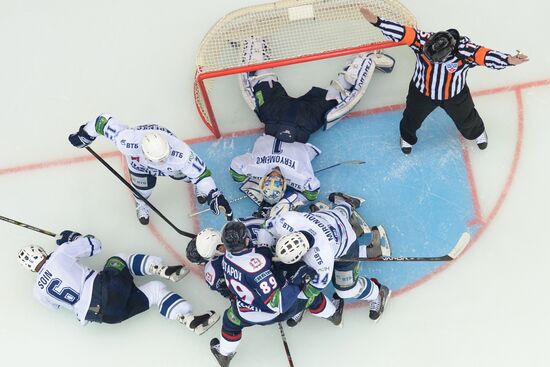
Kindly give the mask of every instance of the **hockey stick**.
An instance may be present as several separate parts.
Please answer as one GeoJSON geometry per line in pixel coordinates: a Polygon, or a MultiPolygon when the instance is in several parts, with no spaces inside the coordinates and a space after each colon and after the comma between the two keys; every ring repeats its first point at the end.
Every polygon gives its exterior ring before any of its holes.
{"type": "Polygon", "coordinates": [[[50,236],[55,238],[56,234],[49,231],[45,230],[26,224],[6,217],[0,216],[0,220],[2,220],[15,225],[31,230],[50,236]]]}
{"type": "MultiPolygon", "coordinates": [[[[314,171],[316,174],[323,171],[342,165],[347,164],[362,164],[366,163],[365,161],[357,160],[350,160],[346,161],[340,162],[324,168],[314,171]]],[[[204,213],[209,211],[209,209],[205,209],[188,215],[189,217],[193,217],[204,213]]],[[[242,200],[248,197],[247,195],[243,195],[243,196],[229,200],[229,203],[231,203],[242,200]]]]}
{"type": "Polygon", "coordinates": [[[85,148],[99,161],[112,173],[126,186],[131,190],[133,194],[143,201],[157,214],[169,225],[178,233],[184,236],[195,239],[196,235],[182,230],[178,228],[169,220],[154,206],[140,193],[129,183],[117,172],[102,158],[91,148],[88,146],[85,148]]]}
{"type": "Polygon", "coordinates": [[[289,364],[290,367],[294,367],[294,365],[290,352],[289,348],[284,331],[281,322],[278,322],[278,326],[282,340],[285,350],[286,354],[289,364]]]}
{"type": "Polygon", "coordinates": [[[352,258],[339,258],[334,261],[341,262],[347,262],[370,261],[451,261],[457,258],[467,246],[470,240],[470,234],[467,232],[463,232],[458,241],[453,248],[447,255],[435,257],[410,257],[406,256],[394,257],[390,256],[384,257],[368,258],[364,257],[352,258]]]}
{"type": "Polygon", "coordinates": [[[319,173],[326,170],[342,165],[347,164],[363,164],[367,162],[360,160],[347,160],[349,161],[345,161],[331,165],[332,166],[325,167],[321,169],[316,170],[314,173],[319,173]]]}

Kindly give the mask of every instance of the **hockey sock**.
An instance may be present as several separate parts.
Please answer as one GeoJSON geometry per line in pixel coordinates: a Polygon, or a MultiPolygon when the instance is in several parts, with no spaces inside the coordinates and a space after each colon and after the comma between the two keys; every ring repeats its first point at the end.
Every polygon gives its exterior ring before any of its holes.
{"type": "Polygon", "coordinates": [[[316,317],[327,318],[333,315],[336,310],[335,306],[324,294],[320,293],[312,303],[309,308],[310,313],[316,317]]]}
{"type": "Polygon", "coordinates": [[[127,260],[127,265],[128,263],[132,275],[136,276],[153,275],[150,270],[151,270],[152,266],[159,266],[163,265],[163,261],[160,257],[142,254],[131,254],[127,259],[123,258],[123,259],[127,260]]]}
{"type": "Polygon", "coordinates": [[[159,311],[162,316],[172,320],[176,320],[178,316],[182,316],[192,312],[192,307],[190,303],[186,301],[180,296],[174,292],[170,292],[162,282],[158,281],[152,281],[138,287],[146,296],[148,298],[150,306],[155,305],[159,306],[159,311]]]}
{"type": "Polygon", "coordinates": [[[348,220],[351,218],[352,213],[353,209],[349,203],[340,200],[336,200],[336,205],[333,209],[333,210],[338,212],[345,216],[348,220]]]}
{"type": "Polygon", "coordinates": [[[242,332],[230,332],[226,330],[222,327],[221,333],[220,344],[220,354],[227,356],[233,353],[237,350],[238,346],[240,343],[242,335],[242,332]]]}
{"type": "Polygon", "coordinates": [[[379,289],[377,285],[369,279],[361,276],[357,280],[356,284],[352,288],[346,289],[338,289],[338,286],[335,286],[335,290],[339,297],[343,299],[353,299],[351,298],[362,300],[370,301],[374,300],[378,297],[379,289]]]}

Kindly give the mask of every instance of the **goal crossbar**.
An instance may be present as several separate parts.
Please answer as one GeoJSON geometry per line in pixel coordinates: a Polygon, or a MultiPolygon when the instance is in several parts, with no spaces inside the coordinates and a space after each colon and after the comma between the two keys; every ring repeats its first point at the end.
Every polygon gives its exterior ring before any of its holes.
{"type": "Polygon", "coordinates": [[[382,49],[400,45],[384,39],[380,31],[363,19],[359,11],[360,7],[367,6],[384,18],[397,21],[403,24],[414,26],[416,21],[413,15],[396,0],[283,0],[273,3],[253,6],[237,10],[220,19],[207,34],[201,44],[197,58],[194,95],[197,108],[201,118],[213,134],[217,137],[221,135],[212,106],[210,95],[213,88],[215,78],[269,68],[279,67],[382,49]],[[269,60],[259,64],[242,64],[242,43],[250,37],[258,37],[267,41],[271,51],[269,60]]]}

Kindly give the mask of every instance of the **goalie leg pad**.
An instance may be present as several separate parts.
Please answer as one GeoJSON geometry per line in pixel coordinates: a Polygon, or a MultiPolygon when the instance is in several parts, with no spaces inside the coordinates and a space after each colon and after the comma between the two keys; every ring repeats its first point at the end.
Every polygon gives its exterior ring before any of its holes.
{"type": "Polygon", "coordinates": [[[255,110],[257,107],[257,100],[254,88],[258,83],[263,82],[268,82],[271,87],[274,81],[275,82],[279,81],[275,73],[274,75],[273,69],[263,69],[255,72],[249,73],[245,73],[239,74],[239,86],[243,97],[245,101],[251,110],[255,110]]]}
{"type": "MultiPolygon", "coordinates": [[[[252,72],[243,73],[239,75],[239,86],[244,99],[247,104],[252,110],[256,110],[256,98],[254,88],[259,82],[269,82],[271,86],[273,82],[279,80],[272,69],[262,69],[252,72]]],[[[252,37],[243,41],[243,49],[242,64],[244,65],[257,64],[270,59],[271,52],[265,39],[257,39],[252,37]]]]}
{"type": "Polygon", "coordinates": [[[361,54],[355,58],[342,75],[345,81],[353,86],[351,89],[344,88],[343,83],[336,80],[332,82],[328,92],[337,90],[340,96],[338,105],[329,111],[326,115],[326,125],[325,130],[331,127],[340,119],[345,116],[348,112],[352,110],[361,99],[365,93],[369,84],[375,69],[374,63],[368,55],[361,54]]]}
{"type": "Polygon", "coordinates": [[[395,59],[392,57],[379,51],[369,54],[375,64],[376,68],[376,70],[380,71],[384,73],[391,73],[395,65],[395,59]]]}

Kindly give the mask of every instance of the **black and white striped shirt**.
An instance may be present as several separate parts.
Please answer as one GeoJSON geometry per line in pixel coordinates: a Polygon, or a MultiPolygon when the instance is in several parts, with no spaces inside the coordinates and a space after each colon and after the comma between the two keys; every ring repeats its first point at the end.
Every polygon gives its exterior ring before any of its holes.
{"type": "Polygon", "coordinates": [[[374,26],[378,27],[386,37],[396,42],[400,42],[407,45],[415,52],[417,60],[412,80],[419,91],[434,100],[446,100],[460,93],[466,84],[466,77],[469,69],[478,65],[484,66],[494,69],[502,69],[509,66],[507,59],[509,55],[504,53],[486,48],[471,42],[468,37],[461,37],[458,43],[457,52],[443,62],[431,62],[423,53],[423,47],[433,33],[423,32],[412,27],[402,25],[379,17],[378,21],[374,26]]]}

